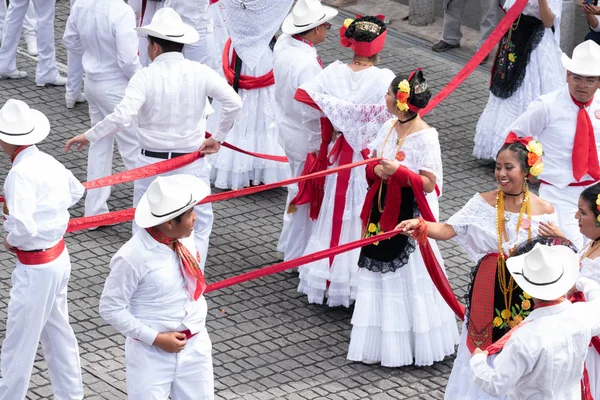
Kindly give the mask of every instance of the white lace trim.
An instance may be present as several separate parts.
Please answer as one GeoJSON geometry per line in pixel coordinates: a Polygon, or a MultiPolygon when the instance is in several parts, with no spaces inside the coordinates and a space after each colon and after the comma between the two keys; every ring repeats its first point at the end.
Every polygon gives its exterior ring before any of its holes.
{"type": "Polygon", "coordinates": [[[595,259],[585,258],[581,261],[581,267],[579,272],[581,277],[589,278],[599,283],[600,283],[600,257],[595,259]]]}

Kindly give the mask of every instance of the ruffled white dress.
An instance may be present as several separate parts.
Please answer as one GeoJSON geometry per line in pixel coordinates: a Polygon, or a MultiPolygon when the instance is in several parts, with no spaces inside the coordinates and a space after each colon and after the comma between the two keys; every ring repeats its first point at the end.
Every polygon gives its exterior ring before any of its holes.
{"type": "MultiPolygon", "coordinates": [[[[588,351],[588,354],[586,360],[586,367],[588,372],[590,383],[591,393],[594,399],[600,399],[600,355],[595,347],[591,346],[588,351]]],[[[585,258],[581,261],[580,276],[588,278],[600,283],[600,257],[593,259],[585,258]]]]}
{"type": "MultiPolygon", "coordinates": [[[[456,233],[455,239],[467,254],[476,262],[488,254],[493,254],[498,252],[496,220],[496,213],[495,208],[487,203],[479,194],[475,194],[462,209],[452,216],[447,222],[452,226],[456,233]]],[[[452,400],[478,400],[497,399],[482,391],[474,382],[470,366],[471,354],[466,344],[467,334],[467,327],[463,324],[458,350],[445,392],[445,399],[452,400]]],[[[505,224],[508,240],[504,245],[505,253],[528,239],[528,231],[521,228],[517,236],[516,227],[518,219],[518,213],[504,212],[509,219],[505,224]]],[[[532,216],[531,226],[533,238],[538,236],[540,222],[551,222],[558,225],[558,218],[556,213],[532,216]]],[[[487,361],[492,366],[495,356],[489,356],[487,361]]]]}
{"type": "MultiPolygon", "coordinates": [[[[395,75],[391,70],[372,67],[355,73],[343,62],[335,61],[305,85],[301,86],[319,106],[338,132],[342,132],[353,151],[352,162],[363,160],[361,152],[376,136],[380,128],[391,116],[386,110],[384,97],[395,75]]],[[[300,280],[298,291],[306,294],[310,303],[322,304],[327,296],[327,306],[349,306],[356,296],[356,289],[360,248],[336,256],[331,266],[328,259],[320,260],[299,267],[300,280]]],[[[360,215],[368,187],[365,174],[365,167],[352,168],[346,197],[339,245],[361,239],[362,227],[360,215]]],[[[337,174],[331,174],[326,177],[324,197],[319,216],[315,224],[304,254],[309,254],[329,248],[332,234],[334,205],[337,174]]],[[[330,168],[338,167],[337,160],[330,168]]]]}
{"type": "MultiPolygon", "coordinates": [[[[226,137],[226,142],[245,150],[253,152],[279,156],[286,156],[278,141],[278,129],[275,117],[275,104],[274,85],[264,88],[249,90],[239,89],[238,93],[242,100],[242,109],[232,129],[226,137]]],[[[266,160],[244,154],[222,147],[217,154],[206,157],[212,167],[210,181],[219,189],[238,189],[249,186],[251,182],[255,185],[273,183],[289,178],[291,174],[288,163],[266,160]]],[[[242,74],[253,76],[261,76],[269,72],[273,66],[273,53],[269,47],[264,53],[257,66],[251,70],[243,64],[241,70],[242,74]]],[[[215,128],[218,122],[221,108],[219,102],[215,101],[211,104],[215,112],[208,118],[207,125],[208,132],[215,128]]]]}
{"type": "MultiPolygon", "coordinates": [[[[481,159],[495,159],[498,151],[502,146],[513,122],[525,111],[531,102],[541,95],[551,92],[563,86],[566,74],[561,62],[560,38],[559,36],[560,18],[562,10],[562,0],[547,0],[549,6],[555,17],[554,21],[555,33],[547,27],[539,44],[531,53],[522,84],[510,98],[504,99],[499,98],[490,93],[488,102],[476,126],[473,155],[481,159]]],[[[541,20],[538,0],[530,0],[523,10],[523,14],[533,16],[541,20]]],[[[504,7],[507,10],[515,4],[516,0],[506,0],[504,7]]]]}
{"type": "MultiPolygon", "coordinates": [[[[380,362],[384,367],[397,367],[414,364],[420,366],[430,365],[454,353],[459,338],[456,320],[453,313],[436,289],[427,271],[417,243],[415,249],[410,255],[406,264],[395,271],[383,273],[361,268],[359,272],[358,289],[352,321],[353,328],[347,357],[349,360],[370,363],[380,362]]],[[[441,153],[437,131],[431,127],[407,136],[402,147],[407,157],[401,163],[413,172],[426,171],[435,175],[438,187],[441,192],[443,181],[441,153]]],[[[396,120],[394,119],[387,122],[381,129],[376,139],[369,147],[372,153],[376,150],[380,154],[386,137],[396,120]]],[[[439,218],[438,196],[435,191],[425,196],[435,217],[439,218]]],[[[387,159],[394,159],[396,154],[395,134],[392,139],[387,141],[383,156],[387,159]]],[[[443,259],[435,241],[430,240],[431,247],[443,269],[443,259]]]]}

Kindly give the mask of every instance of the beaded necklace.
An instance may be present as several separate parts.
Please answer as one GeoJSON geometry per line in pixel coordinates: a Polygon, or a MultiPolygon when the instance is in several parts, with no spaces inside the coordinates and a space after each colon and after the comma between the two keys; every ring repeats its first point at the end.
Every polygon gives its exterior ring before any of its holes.
{"type": "MultiPolygon", "coordinates": [[[[505,206],[504,202],[505,196],[504,192],[499,188],[496,196],[496,220],[498,244],[498,263],[497,270],[499,287],[504,297],[505,309],[510,311],[512,302],[512,296],[514,291],[517,287],[511,275],[507,283],[506,262],[503,247],[503,241],[508,241],[508,236],[506,231],[504,214],[505,210],[505,206]]],[[[516,229],[517,236],[521,227],[528,230],[528,240],[531,240],[531,214],[529,192],[528,187],[526,186],[523,200],[519,214],[516,229]],[[527,214],[527,219],[524,219],[525,211],[527,214]]]]}

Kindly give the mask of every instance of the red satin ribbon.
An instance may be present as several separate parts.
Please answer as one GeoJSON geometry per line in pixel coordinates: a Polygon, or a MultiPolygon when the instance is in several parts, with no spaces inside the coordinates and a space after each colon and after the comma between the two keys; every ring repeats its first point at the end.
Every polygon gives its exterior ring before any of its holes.
{"type": "MultiPolygon", "coordinates": [[[[274,80],[273,69],[266,74],[258,77],[255,77],[241,74],[239,80],[239,88],[247,90],[258,89],[270,86],[274,84],[274,80]]],[[[235,73],[234,71],[236,56],[235,49],[233,52],[233,56],[231,62],[229,60],[229,54],[231,47],[231,37],[226,42],[222,56],[222,64],[225,77],[230,85],[233,85],[235,73]]]]}
{"type": "Polygon", "coordinates": [[[63,238],[55,245],[51,248],[47,249],[43,251],[23,251],[16,248],[16,255],[19,261],[20,262],[25,265],[37,265],[46,264],[51,262],[55,260],[61,255],[65,248],[65,243],[63,238]]]}
{"type": "Polygon", "coordinates": [[[420,113],[421,118],[427,114],[455,90],[480,64],[483,60],[498,43],[516,19],[521,13],[529,0],[517,0],[513,6],[509,10],[483,44],[471,59],[449,83],[437,94],[420,113]]]}
{"type": "Polygon", "coordinates": [[[507,137],[504,144],[510,144],[518,142],[526,146],[530,143],[529,142],[533,140],[533,137],[530,136],[520,137],[515,133],[512,130],[507,136],[507,137]]]}
{"type": "Polygon", "coordinates": [[[596,140],[592,123],[588,113],[585,107],[589,106],[594,98],[585,103],[580,102],[571,96],[572,101],[579,107],[575,136],[572,153],[572,160],[573,176],[576,181],[580,181],[583,176],[587,173],[595,180],[600,179],[600,167],[598,159],[598,153],[596,145],[596,140]]]}

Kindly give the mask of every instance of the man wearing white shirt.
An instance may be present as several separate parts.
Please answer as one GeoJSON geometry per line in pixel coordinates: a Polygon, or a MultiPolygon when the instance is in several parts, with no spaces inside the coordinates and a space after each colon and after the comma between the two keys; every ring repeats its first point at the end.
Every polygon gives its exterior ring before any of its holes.
{"type": "Polygon", "coordinates": [[[544,152],[544,168],[539,178],[540,183],[539,196],[553,205],[557,212],[561,229],[569,239],[579,248],[583,247],[584,239],[578,228],[578,224],[574,217],[577,210],[577,202],[581,193],[584,189],[600,180],[600,168],[598,160],[598,149],[600,149],[600,94],[598,90],[600,83],[600,46],[588,39],[574,49],[572,60],[563,53],[562,62],[567,71],[567,85],[561,89],[541,96],[530,105],[524,114],[513,123],[511,130],[520,136],[534,136],[542,143],[544,152]]]}
{"type": "Polygon", "coordinates": [[[100,300],[99,310],[102,317],[126,337],[125,351],[127,390],[129,400],[161,400],[169,398],[176,400],[214,399],[214,384],[211,349],[212,345],[205,326],[207,306],[203,293],[206,285],[192,237],[195,217],[194,205],[210,193],[210,188],[199,178],[189,175],[175,175],[167,177],[159,177],[151,184],[135,212],[135,221],[141,228],[111,259],[111,269],[100,300]]]}
{"type": "MultiPolygon", "coordinates": [[[[294,95],[299,87],[313,78],[322,71],[322,65],[315,46],[325,41],[328,30],[326,24],[337,15],[337,10],[321,5],[319,0],[299,0],[282,24],[283,35],[279,37],[274,49],[274,62],[273,71],[275,80],[276,116],[279,128],[279,142],[287,156],[293,176],[300,176],[304,168],[307,155],[318,150],[321,141],[319,120],[317,111],[295,100],[294,95]],[[311,115],[310,119],[305,117],[311,115]]],[[[313,223],[309,216],[309,204],[299,205],[289,211],[289,204],[298,192],[298,184],[289,185],[283,226],[277,250],[283,252],[285,261],[302,256],[311,234],[313,223]]]]}
{"type": "MultiPolygon", "coordinates": [[[[123,99],[129,80],[141,67],[137,53],[137,35],[135,31],[135,18],[132,8],[122,0],[77,0],[73,6],[66,25],[63,41],[68,50],[82,58],[83,67],[85,72],[85,93],[89,103],[90,118],[92,127],[109,115],[123,99]]],[[[118,148],[126,169],[130,170],[135,168],[140,151],[134,126],[130,125],[117,134],[108,135],[92,143],[89,147],[87,181],[111,175],[114,138],[116,138],[118,148]]],[[[85,215],[90,216],[109,212],[107,201],[111,192],[110,186],[87,191],[85,206],[85,215]]]]}
{"type": "Polygon", "coordinates": [[[584,370],[584,364],[592,336],[600,335],[600,285],[589,278],[579,278],[579,258],[573,251],[565,246],[546,246],[538,243],[530,252],[507,259],[507,267],[516,283],[534,299],[534,309],[519,325],[510,332],[510,336],[503,349],[494,360],[493,367],[486,362],[487,352],[476,349],[470,361],[474,381],[482,390],[495,397],[507,396],[508,400],[528,399],[579,400],[583,398],[580,383],[584,370]],[[565,296],[575,283],[577,289],[583,292],[589,301],[572,304],[565,296]]]}
{"type": "Polygon", "coordinates": [[[50,132],[50,124],[45,115],[36,110],[31,110],[24,102],[10,99],[0,110],[0,146],[13,162],[4,182],[4,227],[7,233],[4,239],[4,247],[10,252],[15,254],[17,259],[12,275],[12,287],[7,312],[6,332],[0,356],[0,400],[14,400],[26,397],[39,342],[48,366],[54,399],[69,400],[83,399],[83,388],[77,340],[69,323],[67,293],[71,267],[70,257],[63,238],[70,217],[68,209],[82,197],[84,188],[71,172],[52,157],[38,150],[35,144],[43,140],[50,132]]]}
{"type": "MultiPolygon", "coordinates": [[[[162,8],[155,15],[150,25],[135,29],[148,35],[148,53],[153,61],[151,65],[140,70],[131,78],[122,100],[113,112],[85,133],[77,136],[67,142],[66,151],[75,143],[81,148],[90,141],[95,142],[108,135],[117,134],[124,128],[134,123],[141,152],[138,156],[137,168],[182,155],[199,151],[204,154],[216,153],[232,126],[241,106],[241,99],[222,77],[209,67],[183,58],[181,53],[184,43],[193,43],[198,40],[198,34],[194,28],[182,22],[178,14],[170,8],[162,8]],[[207,96],[219,101],[222,106],[221,118],[213,137],[205,139],[206,110],[208,102],[207,96]]],[[[196,246],[200,253],[203,267],[206,256],[213,217],[211,204],[196,206],[197,221],[195,233],[196,246]]],[[[209,185],[210,169],[203,157],[196,161],[171,173],[187,173],[200,177],[209,185]]],[[[149,185],[156,177],[152,177],[134,181],[134,206],[136,206],[149,185]]]]}

